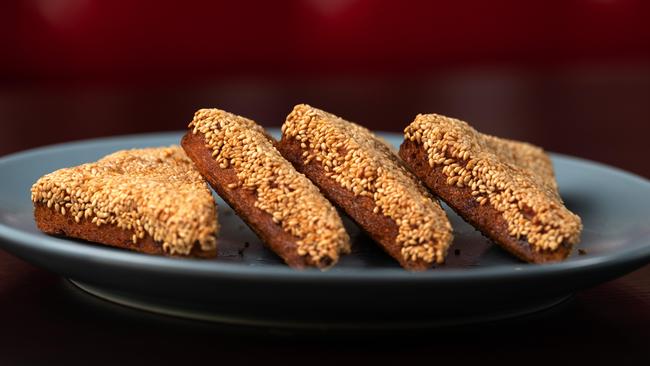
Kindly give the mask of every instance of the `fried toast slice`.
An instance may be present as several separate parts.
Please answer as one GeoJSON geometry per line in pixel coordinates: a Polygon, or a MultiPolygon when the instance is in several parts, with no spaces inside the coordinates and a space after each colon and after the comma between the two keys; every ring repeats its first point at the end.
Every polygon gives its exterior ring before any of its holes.
{"type": "Polygon", "coordinates": [[[320,193],[310,180],[298,172],[274,147],[274,140],[255,121],[217,109],[202,109],[197,111],[182,141],[182,146],[203,176],[218,193],[267,245],[289,265],[294,268],[316,267],[326,269],[336,264],[341,255],[350,252],[349,239],[337,210],[320,193]]]}
{"type": "Polygon", "coordinates": [[[400,148],[400,156],[414,173],[437,195],[469,223],[506,250],[524,261],[538,263],[564,260],[579,240],[582,227],[580,218],[565,207],[559,193],[550,158],[542,149],[527,143],[504,139],[479,133],[464,121],[435,114],[420,114],[404,131],[405,138],[400,148]]]}
{"type": "Polygon", "coordinates": [[[139,149],[118,151],[103,158],[96,162],[59,170],[40,178],[31,189],[36,224],[40,230],[48,234],[71,237],[146,253],[179,256],[213,257],[217,255],[216,235],[218,231],[217,208],[209,188],[190,160],[179,146],[139,149]]]}
{"type": "Polygon", "coordinates": [[[444,211],[438,202],[405,166],[387,143],[363,127],[311,106],[303,104],[296,106],[288,116],[282,128],[282,138],[277,148],[299,170],[312,180],[330,200],[340,207],[390,255],[407,270],[424,270],[436,263],[442,263],[452,239],[451,227],[444,211]]]}

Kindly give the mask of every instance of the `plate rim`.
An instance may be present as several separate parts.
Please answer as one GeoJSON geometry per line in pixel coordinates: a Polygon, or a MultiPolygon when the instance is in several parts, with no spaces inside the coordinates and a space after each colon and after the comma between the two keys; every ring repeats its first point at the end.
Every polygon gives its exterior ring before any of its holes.
{"type": "MultiPolygon", "coordinates": [[[[300,282],[304,281],[335,282],[356,280],[366,282],[408,282],[433,281],[447,282],[462,281],[471,279],[496,280],[506,277],[513,280],[530,278],[539,276],[564,275],[573,272],[583,273],[626,265],[635,265],[637,268],[650,261],[650,241],[641,246],[623,249],[604,255],[587,257],[569,261],[539,265],[520,263],[478,268],[449,268],[433,269],[421,272],[411,272],[398,268],[334,268],[325,272],[315,269],[309,269],[298,271],[282,265],[272,266],[258,266],[205,260],[156,256],[82,243],[45,235],[37,235],[0,223],[0,244],[8,243],[15,246],[25,246],[29,249],[44,252],[48,255],[83,261],[89,258],[99,258],[104,265],[132,267],[140,271],[198,277],[226,276],[241,279],[257,279],[262,275],[274,281],[300,282]]],[[[120,135],[78,140],[48,145],[17,152],[0,157],[0,172],[4,165],[10,163],[54,150],[82,148],[86,145],[107,144],[118,142],[139,141],[143,139],[159,139],[179,137],[185,131],[167,131],[136,134],[120,135]]],[[[606,164],[568,155],[550,152],[553,161],[562,160],[566,163],[586,165],[610,172],[644,186],[650,191],[650,180],[633,173],[606,164]]],[[[399,133],[379,131],[375,131],[377,134],[394,138],[402,138],[399,133]]],[[[279,127],[266,128],[273,134],[278,134],[279,127]]]]}

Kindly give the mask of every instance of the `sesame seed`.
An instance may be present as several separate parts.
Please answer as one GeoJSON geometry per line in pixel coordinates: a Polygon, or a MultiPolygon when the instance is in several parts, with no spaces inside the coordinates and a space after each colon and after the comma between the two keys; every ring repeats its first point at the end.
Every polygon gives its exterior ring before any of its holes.
{"type": "Polygon", "coordinates": [[[391,146],[366,128],[310,106],[302,104],[296,106],[289,115],[284,125],[283,139],[294,139],[304,143],[308,150],[303,152],[304,164],[309,164],[314,159],[327,171],[329,178],[357,196],[366,196],[372,198],[375,204],[372,213],[389,217],[398,225],[398,233],[395,241],[401,248],[401,253],[404,259],[413,261],[422,260],[428,263],[442,263],[452,238],[451,225],[439,203],[404,165],[391,146]]]}
{"type": "Polygon", "coordinates": [[[238,182],[228,188],[245,189],[255,192],[256,198],[254,206],[271,215],[273,223],[281,225],[283,231],[297,238],[296,250],[299,255],[308,257],[315,263],[326,263],[329,267],[337,262],[341,253],[346,253],[350,251],[348,235],[336,210],[320,193],[317,187],[301,173],[297,172],[290,162],[283,158],[273,145],[273,141],[260,125],[249,119],[216,109],[202,109],[197,111],[190,125],[194,132],[203,134],[207,145],[212,149],[214,159],[222,169],[230,167],[236,171],[238,182]]]}
{"type": "Polygon", "coordinates": [[[103,158],[96,162],[59,170],[40,178],[32,187],[32,201],[36,204],[46,204],[64,215],[69,215],[77,222],[88,220],[98,226],[112,224],[123,229],[133,230],[132,239],[134,243],[148,235],[162,244],[163,249],[170,254],[189,255],[197,241],[203,251],[216,249],[216,234],[218,230],[216,207],[209,188],[191,161],[179,146],[168,147],[118,151],[103,158]]]}
{"type": "Polygon", "coordinates": [[[519,238],[525,238],[536,251],[554,251],[563,243],[573,245],[579,241],[582,224],[580,218],[563,206],[554,176],[552,164],[548,156],[542,149],[526,143],[503,139],[479,133],[465,122],[435,114],[417,115],[413,123],[404,130],[405,139],[415,142],[425,148],[430,167],[441,165],[443,174],[447,175],[447,184],[458,186],[458,182],[471,189],[471,195],[481,205],[490,205],[500,212],[508,225],[509,235],[519,238]]]}

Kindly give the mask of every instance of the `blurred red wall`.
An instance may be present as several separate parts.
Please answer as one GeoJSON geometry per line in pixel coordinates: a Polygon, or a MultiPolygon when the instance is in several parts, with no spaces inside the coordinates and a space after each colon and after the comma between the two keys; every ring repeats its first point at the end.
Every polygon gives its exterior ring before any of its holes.
{"type": "Polygon", "coordinates": [[[267,126],[279,126],[294,103],[307,102],[375,129],[399,131],[418,113],[436,112],[465,119],[484,132],[530,141],[551,150],[606,162],[650,177],[647,137],[650,133],[650,0],[482,1],[291,0],[281,1],[196,1],[0,0],[0,155],[49,143],[109,135],[183,129],[197,107],[217,107],[250,117],[267,126]]]}
{"type": "Polygon", "coordinates": [[[488,65],[538,67],[563,67],[568,65],[637,64],[650,62],[650,2],[641,0],[470,1],[300,0],[274,1],[189,1],[11,0],[3,2],[0,14],[3,42],[3,55],[0,59],[0,76],[6,82],[20,83],[47,80],[93,82],[164,82],[249,75],[282,76],[396,73],[408,74],[473,65],[488,65]]]}

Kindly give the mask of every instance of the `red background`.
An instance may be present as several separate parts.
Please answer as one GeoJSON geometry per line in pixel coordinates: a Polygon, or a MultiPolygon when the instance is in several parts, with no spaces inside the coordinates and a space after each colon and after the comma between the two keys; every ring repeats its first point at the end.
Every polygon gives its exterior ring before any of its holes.
{"type": "Polygon", "coordinates": [[[0,155],[44,144],[83,138],[139,132],[183,129],[197,107],[217,107],[251,117],[268,126],[280,125],[293,104],[307,102],[375,129],[399,131],[418,113],[436,112],[465,119],[484,132],[531,141],[552,150],[600,160],[650,177],[646,137],[650,131],[650,2],[635,0],[512,1],[385,1],[379,0],[201,1],[166,2],[162,1],[12,0],[0,4],[0,125],[0,155]]]}

